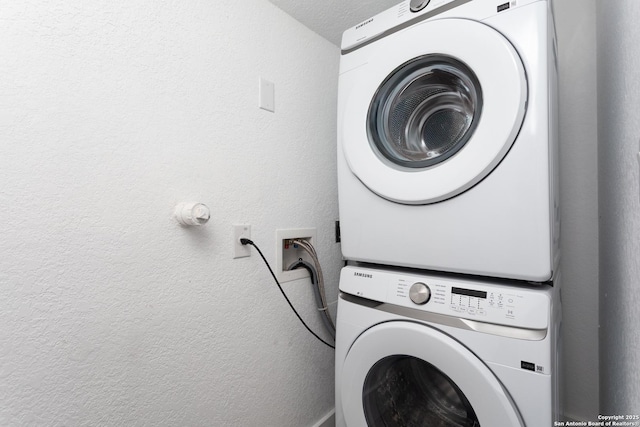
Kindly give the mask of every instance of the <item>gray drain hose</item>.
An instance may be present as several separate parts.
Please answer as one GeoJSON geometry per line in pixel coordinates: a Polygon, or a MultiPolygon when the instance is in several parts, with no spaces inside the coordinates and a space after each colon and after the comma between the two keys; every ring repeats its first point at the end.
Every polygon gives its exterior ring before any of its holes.
{"type": "Polygon", "coordinates": [[[317,307],[319,312],[320,312],[324,327],[335,341],[335,327],[331,318],[328,309],[323,303],[324,299],[318,284],[317,276],[318,277],[316,269],[309,263],[301,259],[288,266],[288,270],[294,270],[300,268],[304,268],[309,271],[317,307]]]}

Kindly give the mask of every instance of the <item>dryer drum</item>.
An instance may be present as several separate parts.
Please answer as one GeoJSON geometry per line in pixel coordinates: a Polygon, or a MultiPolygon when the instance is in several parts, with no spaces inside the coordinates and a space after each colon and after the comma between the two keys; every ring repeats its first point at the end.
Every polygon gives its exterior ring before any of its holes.
{"type": "Polygon", "coordinates": [[[385,358],[376,363],[368,373],[363,388],[363,404],[367,425],[371,427],[417,427],[421,426],[438,427],[480,427],[479,421],[472,407],[462,391],[447,375],[431,364],[421,359],[404,355],[393,355],[385,358]]]}
{"type": "Polygon", "coordinates": [[[461,61],[450,56],[433,54],[419,57],[407,62],[394,70],[378,89],[371,103],[368,114],[368,133],[371,144],[384,158],[396,165],[409,168],[425,168],[439,163],[456,154],[470,139],[477,125],[482,108],[482,92],[479,81],[471,69],[461,61]]]}

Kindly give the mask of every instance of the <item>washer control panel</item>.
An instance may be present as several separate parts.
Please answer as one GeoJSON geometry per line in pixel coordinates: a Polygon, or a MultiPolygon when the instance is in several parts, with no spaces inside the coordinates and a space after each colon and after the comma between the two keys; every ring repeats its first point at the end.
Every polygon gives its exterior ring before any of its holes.
{"type": "Polygon", "coordinates": [[[454,277],[433,275],[425,276],[351,266],[347,266],[341,271],[340,290],[349,294],[373,300],[435,313],[474,320],[482,322],[538,329],[547,328],[550,311],[551,291],[547,285],[534,289],[529,288],[515,282],[493,282],[475,279],[459,279],[454,277]]]}

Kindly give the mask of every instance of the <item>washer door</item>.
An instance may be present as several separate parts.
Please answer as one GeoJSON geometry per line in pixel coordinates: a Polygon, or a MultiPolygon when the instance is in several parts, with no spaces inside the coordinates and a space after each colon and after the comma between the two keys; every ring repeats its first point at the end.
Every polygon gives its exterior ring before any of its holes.
{"type": "Polygon", "coordinates": [[[485,24],[465,19],[442,19],[421,23],[376,42],[376,52],[365,66],[351,72],[358,73],[345,105],[341,138],[345,157],[351,170],[370,190],[387,199],[406,204],[428,204],[454,197],[475,185],[494,169],[512,146],[522,125],[527,101],[527,87],[524,67],[518,53],[505,37],[485,24]]]}
{"type": "Polygon", "coordinates": [[[341,385],[342,406],[347,426],[392,427],[421,426],[465,427],[525,426],[513,402],[498,380],[484,363],[469,350],[446,334],[426,325],[404,321],[394,321],[377,325],[364,332],[354,343],[347,354],[342,372],[341,385]]]}

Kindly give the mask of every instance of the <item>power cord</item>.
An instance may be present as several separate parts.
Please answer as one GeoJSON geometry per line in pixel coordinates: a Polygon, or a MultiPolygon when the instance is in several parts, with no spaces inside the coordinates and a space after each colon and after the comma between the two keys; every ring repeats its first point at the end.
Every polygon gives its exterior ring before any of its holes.
{"type": "Polygon", "coordinates": [[[254,247],[257,251],[261,257],[267,267],[279,289],[288,304],[294,313],[303,325],[313,336],[324,344],[333,349],[336,347],[323,339],[318,335],[309,327],[298,313],[282,288],[277,278],[265,257],[259,248],[251,239],[241,238],[239,242],[243,245],[250,245],[254,247]]]}

